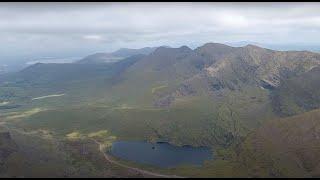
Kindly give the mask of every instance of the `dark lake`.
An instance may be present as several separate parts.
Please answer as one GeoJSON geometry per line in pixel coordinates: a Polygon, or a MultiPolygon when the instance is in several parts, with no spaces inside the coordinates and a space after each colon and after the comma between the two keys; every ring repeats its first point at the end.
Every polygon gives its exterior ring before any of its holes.
{"type": "Polygon", "coordinates": [[[164,168],[173,167],[184,164],[189,164],[194,165],[201,166],[205,160],[209,160],[212,159],[212,152],[210,148],[205,147],[201,147],[181,146],[183,147],[176,146],[166,143],[152,143],[141,141],[118,141],[113,143],[111,150],[111,154],[116,157],[125,160],[132,161],[138,163],[160,167],[164,168]]]}

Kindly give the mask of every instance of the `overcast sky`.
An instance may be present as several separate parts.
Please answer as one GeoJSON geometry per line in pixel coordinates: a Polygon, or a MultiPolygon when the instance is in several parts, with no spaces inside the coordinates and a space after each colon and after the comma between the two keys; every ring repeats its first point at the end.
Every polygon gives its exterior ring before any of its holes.
{"type": "Polygon", "coordinates": [[[82,56],[89,53],[115,50],[121,47],[136,48],[150,46],[168,45],[174,47],[184,45],[195,47],[207,42],[228,42],[249,41],[263,43],[295,44],[299,43],[308,44],[318,44],[320,37],[320,3],[157,3],[152,3],[0,3],[0,62],[9,57],[21,57],[62,56],[82,56]]]}

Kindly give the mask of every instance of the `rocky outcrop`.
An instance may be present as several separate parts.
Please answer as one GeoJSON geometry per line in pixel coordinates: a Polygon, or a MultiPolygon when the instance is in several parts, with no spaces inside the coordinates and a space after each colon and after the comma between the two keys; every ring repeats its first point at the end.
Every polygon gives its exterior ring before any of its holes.
{"type": "Polygon", "coordinates": [[[179,97],[195,95],[196,93],[196,92],[191,86],[191,85],[186,84],[182,84],[176,91],[168,95],[164,95],[164,96],[159,98],[154,102],[154,106],[157,107],[169,107],[175,99],[179,97]]]}
{"type": "Polygon", "coordinates": [[[175,97],[170,94],[170,95],[165,96],[158,99],[154,102],[154,106],[157,107],[169,107],[171,104],[175,99],[175,97]]]}

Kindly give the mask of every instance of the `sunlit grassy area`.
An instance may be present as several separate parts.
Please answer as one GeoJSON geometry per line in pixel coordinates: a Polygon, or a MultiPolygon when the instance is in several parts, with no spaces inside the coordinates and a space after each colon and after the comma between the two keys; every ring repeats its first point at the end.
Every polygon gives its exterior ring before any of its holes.
{"type": "Polygon", "coordinates": [[[20,112],[16,112],[8,113],[5,118],[5,119],[10,120],[18,119],[22,118],[26,118],[34,114],[36,114],[42,111],[45,111],[45,109],[39,108],[33,108],[33,109],[25,111],[20,112]]]}

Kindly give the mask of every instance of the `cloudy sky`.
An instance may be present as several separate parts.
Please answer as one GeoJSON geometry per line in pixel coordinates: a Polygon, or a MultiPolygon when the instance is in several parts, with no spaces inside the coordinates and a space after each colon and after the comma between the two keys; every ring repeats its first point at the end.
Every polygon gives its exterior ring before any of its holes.
{"type": "Polygon", "coordinates": [[[136,48],[150,46],[168,45],[173,47],[187,45],[193,48],[208,42],[237,42],[246,41],[262,43],[295,44],[319,44],[320,36],[320,3],[187,3],[157,3],[152,3],[0,3],[0,62],[7,59],[22,58],[39,58],[43,56],[52,56],[60,58],[82,56],[96,52],[106,52],[115,50],[121,47],[136,48]]]}

